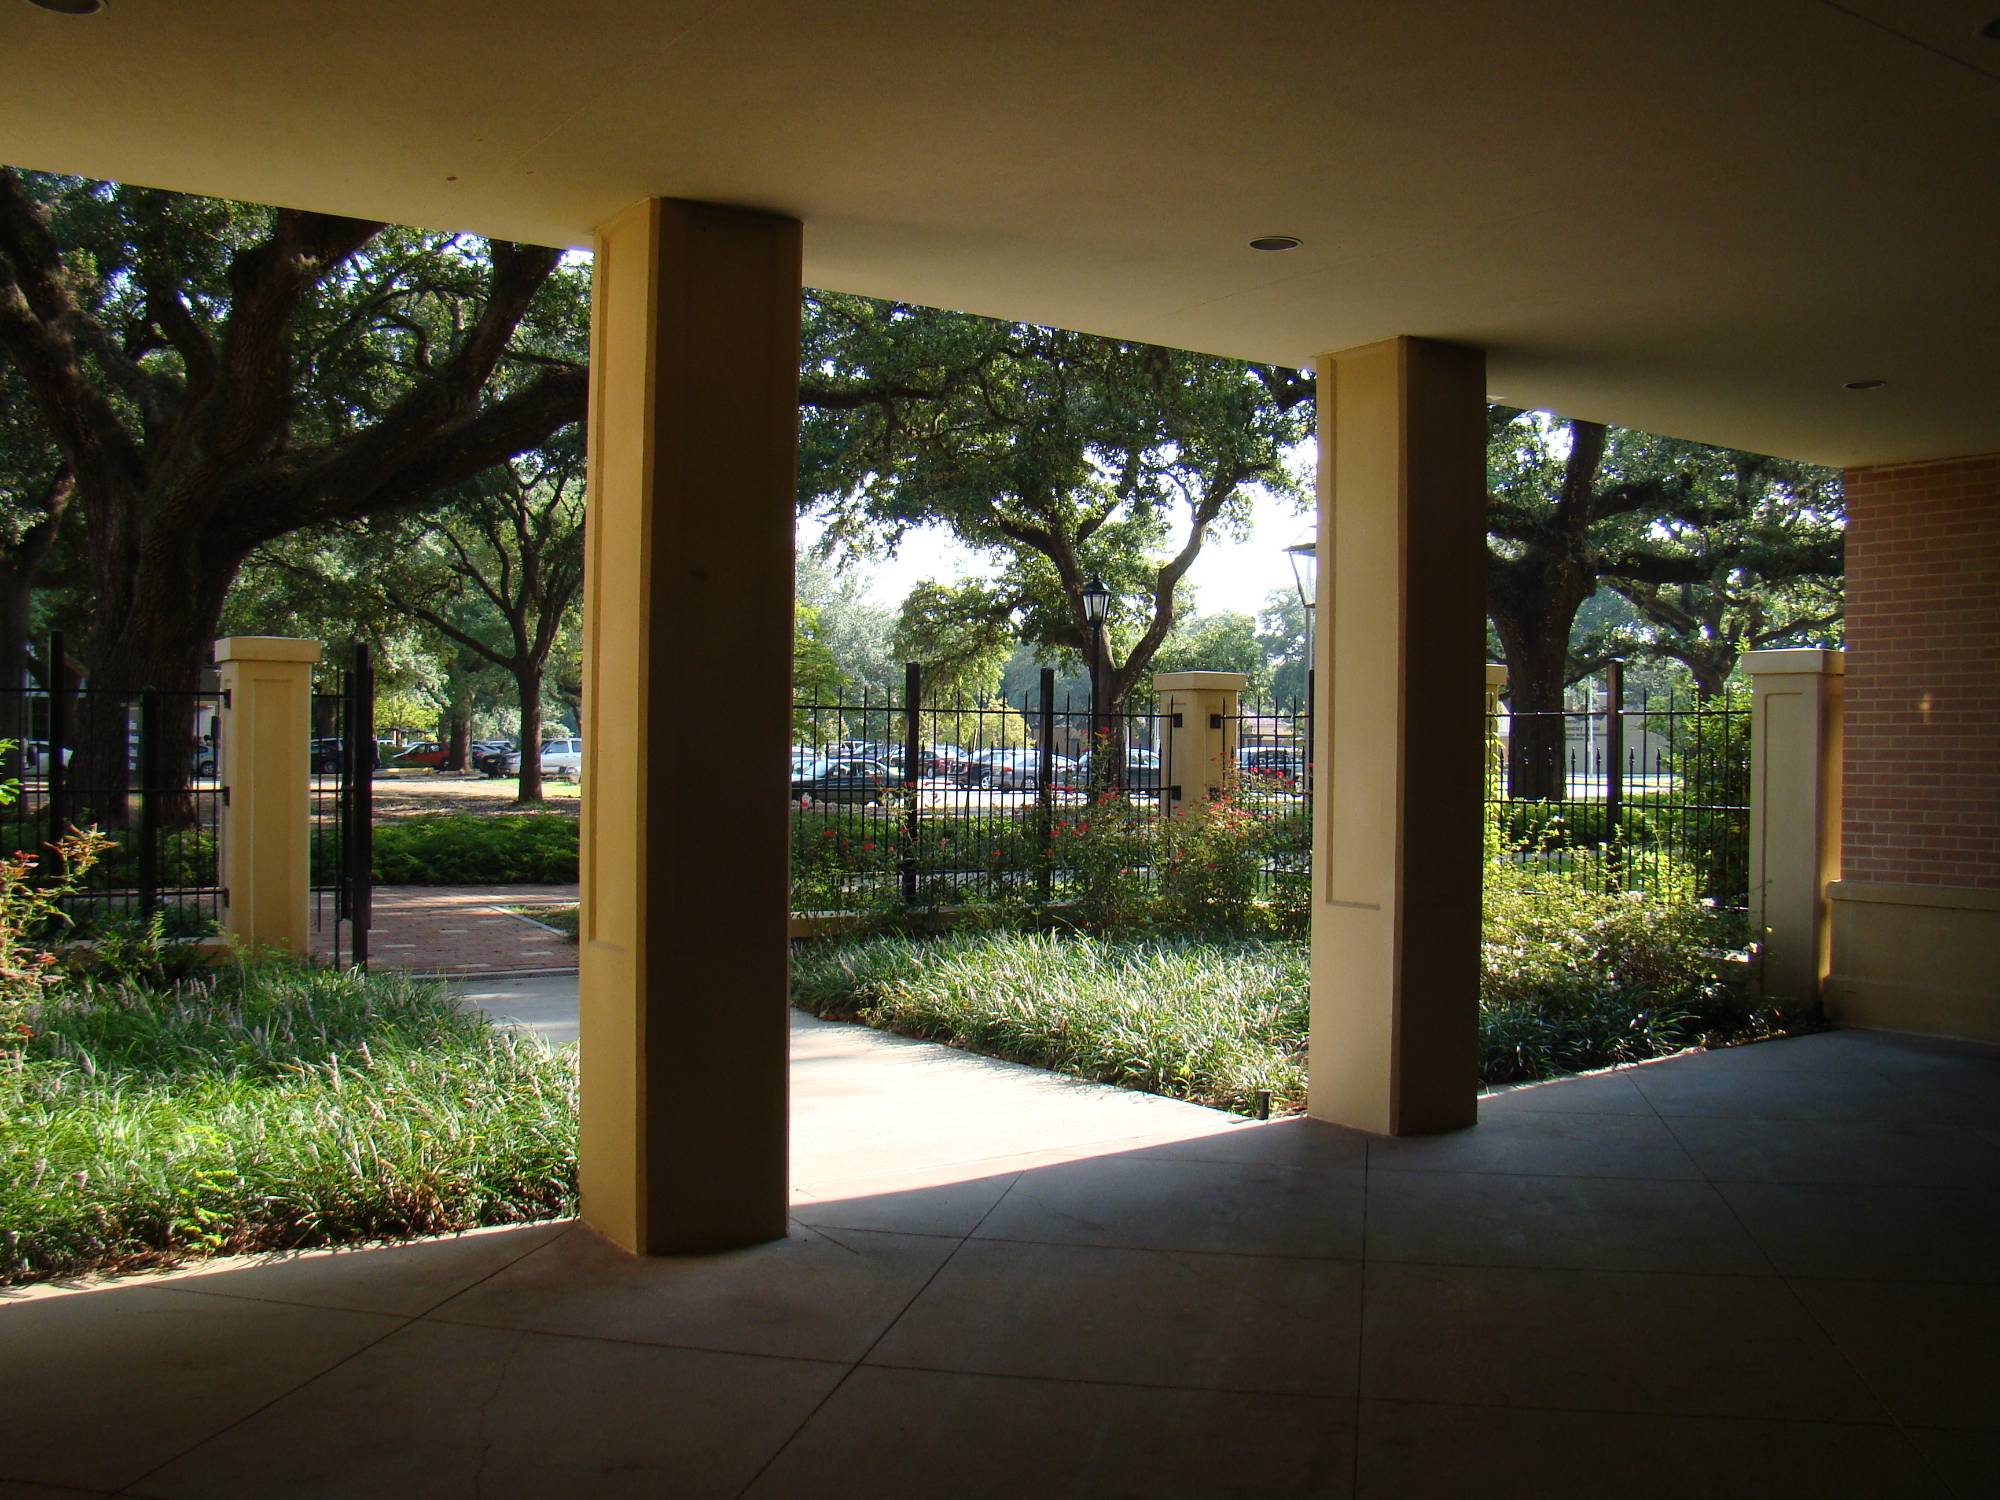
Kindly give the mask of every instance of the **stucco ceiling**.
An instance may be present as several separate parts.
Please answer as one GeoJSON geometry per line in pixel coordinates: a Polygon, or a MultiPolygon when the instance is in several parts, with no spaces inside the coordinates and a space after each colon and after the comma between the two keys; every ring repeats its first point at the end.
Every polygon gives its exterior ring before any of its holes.
{"type": "Polygon", "coordinates": [[[629,201],[655,194],[755,205],[804,219],[810,283],[1289,364],[1399,332],[1482,345],[1496,397],[1690,437],[1843,464],[2000,449],[2000,42],[1978,37],[2000,0],[1493,0],[1215,4],[1215,0],[803,3],[799,0],[484,0],[447,6],[422,0],[111,0],[100,15],[72,19],[0,0],[0,157],[21,165],[575,246],[629,201]],[[1246,248],[1258,233],[1296,234],[1304,247],[1275,256],[1246,248]],[[1867,396],[1841,389],[1857,377],[1890,382],[1867,396]]]}

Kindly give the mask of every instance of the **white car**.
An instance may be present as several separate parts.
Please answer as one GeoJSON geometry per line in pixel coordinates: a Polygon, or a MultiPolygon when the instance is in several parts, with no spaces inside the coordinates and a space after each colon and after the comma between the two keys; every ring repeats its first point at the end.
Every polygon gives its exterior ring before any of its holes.
{"type": "MultiPolygon", "coordinates": [[[[543,777],[577,781],[581,779],[582,745],[581,739],[559,739],[546,741],[541,745],[540,764],[543,777]]],[[[502,763],[504,775],[518,776],[521,768],[521,753],[517,750],[507,755],[502,763]]]]}

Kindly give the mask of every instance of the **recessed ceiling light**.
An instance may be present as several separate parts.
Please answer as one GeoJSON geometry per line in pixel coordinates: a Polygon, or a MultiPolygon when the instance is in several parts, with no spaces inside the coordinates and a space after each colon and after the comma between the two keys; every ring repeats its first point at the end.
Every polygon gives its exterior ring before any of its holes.
{"type": "Polygon", "coordinates": [[[1866,378],[1845,382],[1843,388],[1850,391],[1861,392],[1875,391],[1883,388],[1889,383],[1882,379],[1866,378]]]}
{"type": "Polygon", "coordinates": [[[1303,243],[1298,237],[1287,235],[1266,235],[1253,238],[1248,242],[1251,249],[1267,252],[1279,252],[1298,248],[1303,243]]]}
{"type": "Polygon", "coordinates": [[[104,7],[104,0],[28,0],[32,4],[47,11],[67,15],[87,15],[101,11],[104,7]]]}

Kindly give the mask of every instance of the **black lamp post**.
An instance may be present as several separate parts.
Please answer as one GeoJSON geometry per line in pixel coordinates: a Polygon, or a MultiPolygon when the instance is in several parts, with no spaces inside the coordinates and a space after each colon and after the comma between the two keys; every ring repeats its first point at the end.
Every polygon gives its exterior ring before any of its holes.
{"type": "Polygon", "coordinates": [[[1317,575],[1317,548],[1316,537],[1285,548],[1305,620],[1304,669],[1307,744],[1304,748],[1304,773],[1301,779],[1302,787],[1309,792],[1311,788],[1312,736],[1316,658],[1315,620],[1317,575]]]}
{"type": "Polygon", "coordinates": [[[1082,605],[1091,636],[1089,671],[1091,687],[1090,748],[1094,781],[1099,778],[1103,758],[1100,737],[1104,700],[1105,622],[1111,591],[1093,574],[1082,590],[1082,605]]]}

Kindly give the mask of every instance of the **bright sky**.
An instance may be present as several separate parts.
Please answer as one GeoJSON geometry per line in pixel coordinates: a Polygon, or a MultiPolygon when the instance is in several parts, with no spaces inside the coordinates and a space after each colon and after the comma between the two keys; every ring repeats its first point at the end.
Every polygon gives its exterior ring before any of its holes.
{"type": "MultiPolygon", "coordinates": [[[[1235,611],[1255,617],[1272,589],[1293,589],[1293,574],[1283,549],[1314,534],[1310,509],[1299,513],[1260,490],[1254,493],[1251,534],[1241,543],[1210,535],[1188,576],[1199,612],[1207,614],[1235,611]]],[[[994,569],[977,553],[962,546],[944,528],[928,527],[907,533],[894,557],[869,565],[860,575],[866,580],[865,595],[872,602],[894,610],[916,583],[932,579],[945,582],[990,574],[994,569]]],[[[816,520],[801,517],[797,535],[801,551],[817,544],[823,529],[816,520]]]]}

